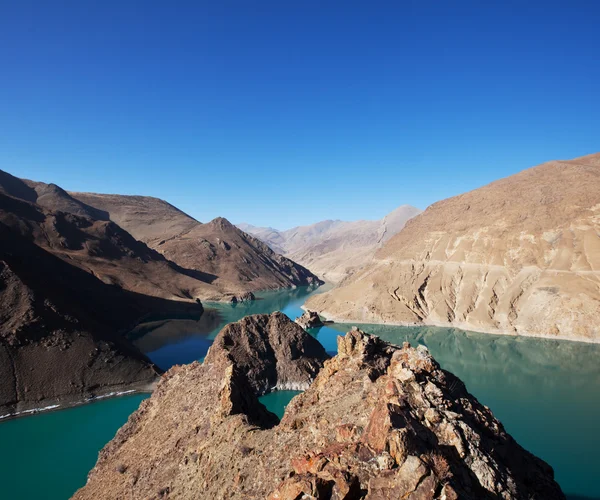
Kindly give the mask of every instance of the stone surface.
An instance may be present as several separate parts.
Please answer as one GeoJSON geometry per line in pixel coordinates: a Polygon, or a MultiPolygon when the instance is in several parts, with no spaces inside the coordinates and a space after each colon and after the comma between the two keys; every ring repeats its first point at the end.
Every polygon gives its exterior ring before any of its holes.
{"type": "Polygon", "coordinates": [[[305,305],[329,319],[348,322],[450,325],[475,331],[541,336],[595,342],[600,341],[600,196],[600,153],[568,161],[554,161],[529,169],[476,190],[433,204],[422,214],[409,221],[401,231],[381,248],[370,265],[334,290],[310,298],[305,305]]]}
{"type": "Polygon", "coordinates": [[[306,390],[329,356],[319,342],[281,312],[248,316],[237,322],[225,326],[217,336],[206,357],[206,363],[219,364],[229,360],[246,375],[249,383],[257,394],[263,394],[275,389],[306,390]]]}
{"type": "Polygon", "coordinates": [[[314,328],[319,327],[324,325],[317,312],[311,311],[305,311],[300,317],[296,318],[295,322],[299,325],[306,329],[309,328],[314,328]]]}
{"type": "Polygon", "coordinates": [[[165,374],[151,398],[142,404],[112,441],[101,451],[96,467],[90,472],[87,485],[75,494],[76,499],[122,498],[301,499],[457,499],[565,499],[549,466],[520,447],[487,409],[468,393],[461,381],[441,368],[424,347],[395,347],[356,329],[338,339],[339,355],[327,361],[307,391],[291,400],[280,423],[259,404],[243,370],[236,368],[235,356],[214,353],[203,363],[173,368],[165,374]]]}

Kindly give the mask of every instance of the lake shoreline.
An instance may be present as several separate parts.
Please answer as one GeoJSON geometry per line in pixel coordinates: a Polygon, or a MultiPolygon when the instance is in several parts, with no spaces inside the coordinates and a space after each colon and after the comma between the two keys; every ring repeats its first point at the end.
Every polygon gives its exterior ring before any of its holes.
{"type": "Polygon", "coordinates": [[[121,384],[117,386],[108,387],[103,391],[90,392],[89,395],[66,396],[61,398],[48,399],[38,402],[37,405],[23,405],[15,411],[0,415],[0,424],[12,420],[29,417],[43,413],[64,410],[97,402],[102,400],[137,394],[151,394],[156,386],[159,379],[151,383],[133,384],[121,384]]]}
{"type": "MultiPolygon", "coordinates": [[[[411,327],[426,327],[430,326],[434,327],[455,329],[467,332],[479,333],[504,337],[520,338],[518,337],[552,340],[568,341],[582,344],[600,345],[600,339],[589,339],[576,336],[574,337],[570,336],[516,332],[507,332],[495,329],[475,328],[471,325],[467,323],[447,323],[432,321],[412,322],[377,321],[372,318],[365,321],[341,319],[324,311],[319,313],[326,321],[338,325],[348,325],[350,327],[354,325],[375,325],[388,326],[411,327]]],[[[304,303],[301,307],[303,311],[309,310],[304,303]]]]}

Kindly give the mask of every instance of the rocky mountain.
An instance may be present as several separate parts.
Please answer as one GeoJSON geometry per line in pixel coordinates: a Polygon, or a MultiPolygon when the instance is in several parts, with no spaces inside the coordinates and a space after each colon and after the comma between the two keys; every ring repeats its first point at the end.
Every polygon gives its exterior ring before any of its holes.
{"type": "Polygon", "coordinates": [[[169,239],[186,232],[198,225],[198,221],[165,201],[157,198],[145,196],[133,196],[87,193],[73,192],[69,194],[82,203],[100,210],[105,213],[107,218],[113,221],[137,239],[146,243],[151,247],[155,247],[159,242],[169,239]]]}
{"type": "Polygon", "coordinates": [[[329,356],[319,342],[281,312],[275,312],[270,315],[259,315],[247,316],[238,322],[227,325],[217,336],[205,359],[208,364],[220,364],[227,360],[219,360],[218,357],[225,357],[235,363],[236,367],[245,373],[251,387],[259,395],[275,390],[305,390],[313,380],[325,361],[329,356]]]}
{"type": "Polygon", "coordinates": [[[44,189],[45,196],[38,198],[33,202],[0,193],[0,221],[13,231],[69,263],[89,272],[105,283],[138,293],[174,300],[187,301],[213,293],[213,288],[201,274],[181,268],[133,237],[112,221],[92,219],[88,215],[95,213],[93,207],[88,209],[77,201],[71,202],[69,195],[59,189],[44,189]],[[38,201],[49,207],[71,208],[80,215],[43,207],[38,201]]]}
{"type": "MultiPolygon", "coordinates": [[[[25,229],[36,242],[60,256],[93,273],[104,281],[135,291],[177,300],[237,300],[259,290],[322,284],[320,280],[307,269],[276,253],[263,243],[233,226],[226,219],[218,218],[206,224],[202,224],[165,201],[150,197],[95,194],[89,193],[69,193],[56,185],[20,179],[0,170],[0,194],[5,195],[5,200],[19,200],[33,205],[38,214],[34,223],[29,222],[24,226],[39,225],[37,230],[25,229]]],[[[4,208],[0,210],[0,220],[13,218],[14,201],[5,201],[4,208]]]]}
{"type": "Polygon", "coordinates": [[[272,228],[262,228],[244,224],[238,225],[242,229],[268,244],[272,249],[305,266],[328,282],[337,283],[370,262],[375,252],[385,242],[402,229],[407,221],[418,214],[421,210],[404,204],[380,220],[372,221],[365,220],[349,222],[328,220],[311,225],[298,227],[285,231],[278,231],[272,228]]]}
{"type": "Polygon", "coordinates": [[[409,221],[401,232],[387,242],[377,253],[372,263],[337,289],[309,299],[307,306],[328,318],[343,321],[448,325],[485,332],[510,333],[600,342],[600,312],[600,153],[567,161],[551,161],[467,193],[433,204],[422,214],[409,221]]]}
{"type": "MultiPolygon", "coordinates": [[[[145,356],[121,335],[139,320],[160,311],[164,315],[183,312],[194,319],[202,314],[202,306],[195,303],[200,297],[218,300],[246,293],[244,286],[233,282],[242,273],[252,289],[279,287],[312,282],[317,279],[307,271],[273,252],[262,243],[232,227],[224,220],[202,225],[161,201],[155,199],[153,216],[160,230],[170,227],[164,213],[175,214],[173,220],[177,230],[192,220],[195,240],[211,255],[200,269],[182,267],[134,237],[111,219],[111,215],[103,206],[95,207],[74,197],[56,185],[22,180],[0,170],[0,231],[2,238],[0,255],[0,416],[52,404],[66,404],[99,394],[146,386],[155,380],[157,371],[145,356]],[[210,237],[220,246],[213,249],[210,237]]],[[[176,243],[186,240],[174,238],[164,244],[170,255],[178,256],[176,243]]],[[[147,217],[139,226],[149,234],[157,234],[146,227],[152,221],[147,217]]],[[[194,266],[197,261],[190,257],[189,262],[194,266]]],[[[195,252],[193,245],[185,251],[195,252]]]]}
{"type": "Polygon", "coordinates": [[[150,197],[94,194],[88,193],[69,193],[76,199],[85,204],[106,212],[109,218],[135,237],[180,266],[202,274],[204,280],[210,283],[214,289],[212,293],[205,294],[202,299],[218,300],[260,290],[322,284],[320,280],[304,267],[276,253],[262,242],[238,229],[222,217],[204,224],[197,221],[166,202],[150,197]]]}
{"type": "MultiPolygon", "coordinates": [[[[140,318],[157,310],[168,311],[185,310],[202,314],[197,305],[171,301],[131,292],[106,284],[90,273],[62,259],[34,243],[30,237],[23,235],[0,222],[0,361],[0,416],[56,404],[67,404],[95,396],[127,389],[144,388],[156,381],[157,371],[147,358],[122,337],[121,331],[132,325],[140,318]]],[[[24,203],[26,209],[34,205],[24,203]]]]}
{"type": "MultiPolygon", "coordinates": [[[[401,349],[355,329],[338,340],[339,355],[327,361],[310,387],[292,400],[280,422],[260,404],[244,370],[239,368],[236,352],[228,350],[227,344],[212,347],[227,351],[202,363],[174,367],[164,376],[150,399],[146,400],[99,455],[98,463],[89,475],[87,484],[75,494],[74,499],[127,498],[297,499],[302,498],[329,499],[470,499],[565,498],[554,479],[551,467],[519,446],[487,408],[479,403],[453,374],[442,370],[423,345],[415,349],[406,343],[401,349]]],[[[272,342],[276,339],[263,331],[262,340],[272,342]]]]}

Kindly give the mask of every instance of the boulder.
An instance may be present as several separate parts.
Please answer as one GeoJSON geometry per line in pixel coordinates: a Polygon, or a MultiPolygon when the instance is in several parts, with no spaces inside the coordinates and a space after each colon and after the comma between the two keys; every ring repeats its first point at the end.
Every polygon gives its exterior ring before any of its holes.
{"type": "Polygon", "coordinates": [[[315,328],[323,326],[323,323],[320,318],[317,312],[306,310],[300,317],[296,318],[295,322],[299,325],[303,327],[304,329],[315,328]]]}
{"type": "Polygon", "coordinates": [[[248,316],[237,322],[225,326],[217,336],[206,357],[206,363],[213,364],[225,360],[230,362],[245,373],[249,383],[257,394],[262,394],[279,389],[306,390],[329,356],[319,342],[281,312],[248,316]]]}

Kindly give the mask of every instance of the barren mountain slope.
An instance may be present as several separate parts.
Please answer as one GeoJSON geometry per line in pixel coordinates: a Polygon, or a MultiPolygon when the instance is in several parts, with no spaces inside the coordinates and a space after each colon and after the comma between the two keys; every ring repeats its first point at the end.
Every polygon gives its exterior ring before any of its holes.
{"type": "MultiPolygon", "coordinates": [[[[213,345],[212,357],[202,363],[175,367],[165,374],[151,398],[146,400],[99,455],[98,463],[88,476],[87,484],[74,495],[76,500],[125,498],[218,499],[399,499],[422,500],[529,499],[564,500],[564,495],[554,480],[551,467],[519,446],[486,406],[481,405],[455,376],[441,369],[424,346],[399,348],[356,330],[338,338],[338,355],[326,362],[308,389],[290,402],[280,423],[256,398],[256,373],[243,368],[261,360],[271,372],[281,363],[305,363],[302,352],[288,351],[286,361],[282,356],[248,360],[254,351],[229,349],[240,329],[230,329],[228,342],[213,345]]],[[[280,334],[267,334],[257,323],[255,333],[267,347],[278,348],[280,334]]]]}
{"type": "Polygon", "coordinates": [[[47,210],[36,204],[8,196],[0,193],[0,221],[19,234],[27,238],[32,242],[69,263],[89,272],[105,283],[118,286],[127,290],[168,299],[189,301],[197,297],[203,297],[213,292],[213,287],[198,273],[180,268],[143,243],[136,240],[128,233],[111,221],[98,220],[59,211],[47,210]]]}
{"type": "Polygon", "coordinates": [[[180,308],[185,305],[133,293],[105,284],[90,274],[58,258],[0,222],[0,353],[0,415],[48,405],[80,401],[90,396],[148,385],[156,379],[156,372],[149,360],[120,335],[119,331],[131,325],[139,318],[158,309],[167,310],[173,306],[180,308]]]}
{"type": "Polygon", "coordinates": [[[277,254],[265,245],[232,225],[226,219],[218,218],[206,224],[202,224],[166,202],[155,198],[134,196],[108,195],[85,193],[71,193],[76,199],[108,213],[110,218],[133,235],[180,266],[202,273],[203,278],[214,286],[212,293],[204,294],[203,298],[216,300],[261,290],[321,283],[310,271],[277,254]]]}
{"type": "Polygon", "coordinates": [[[419,209],[404,204],[380,220],[372,221],[365,220],[348,222],[327,220],[308,226],[303,226],[280,232],[271,228],[260,228],[244,224],[240,225],[273,248],[281,251],[289,258],[307,267],[327,281],[337,283],[370,262],[377,249],[392,236],[402,229],[407,220],[420,213],[419,209]]]}
{"type": "Polygon", "coordinates": [[[554,161],[529,169],[476,190],[436,203],[411,221],[377,253],[373,263],[342,286],[327,293],[310,298],[306,306],[332,319],[371,322],[450,324],[479,331],[557,337],[587,341],[600,341],[600,291],[600,153],[568,161],[554,161]]]}
{"type": "Polygon", "coordinates": [[[131,234],[135,238],[146,243],[151,247],[156,246],[160,241],[174,237],[195,227],[199,222],[167,202],[160,199],[151,197],[72,192],[71,195],[78,200],[86,204],[101,210],[108,214],[109,218],[131,234]]]}
{"type": "Polygon", "coordinates": [[[260,290],[284,288],[322,283],[310,271],[273,251],[264,243],[240,230],[222,217],[205,224],[199,224],[187,232],[160,243],[156,247],[165,257],[187,268],[201,271],[214,278],[213,284],[227,290],[232,290],[236,295],[260,290]]]}

